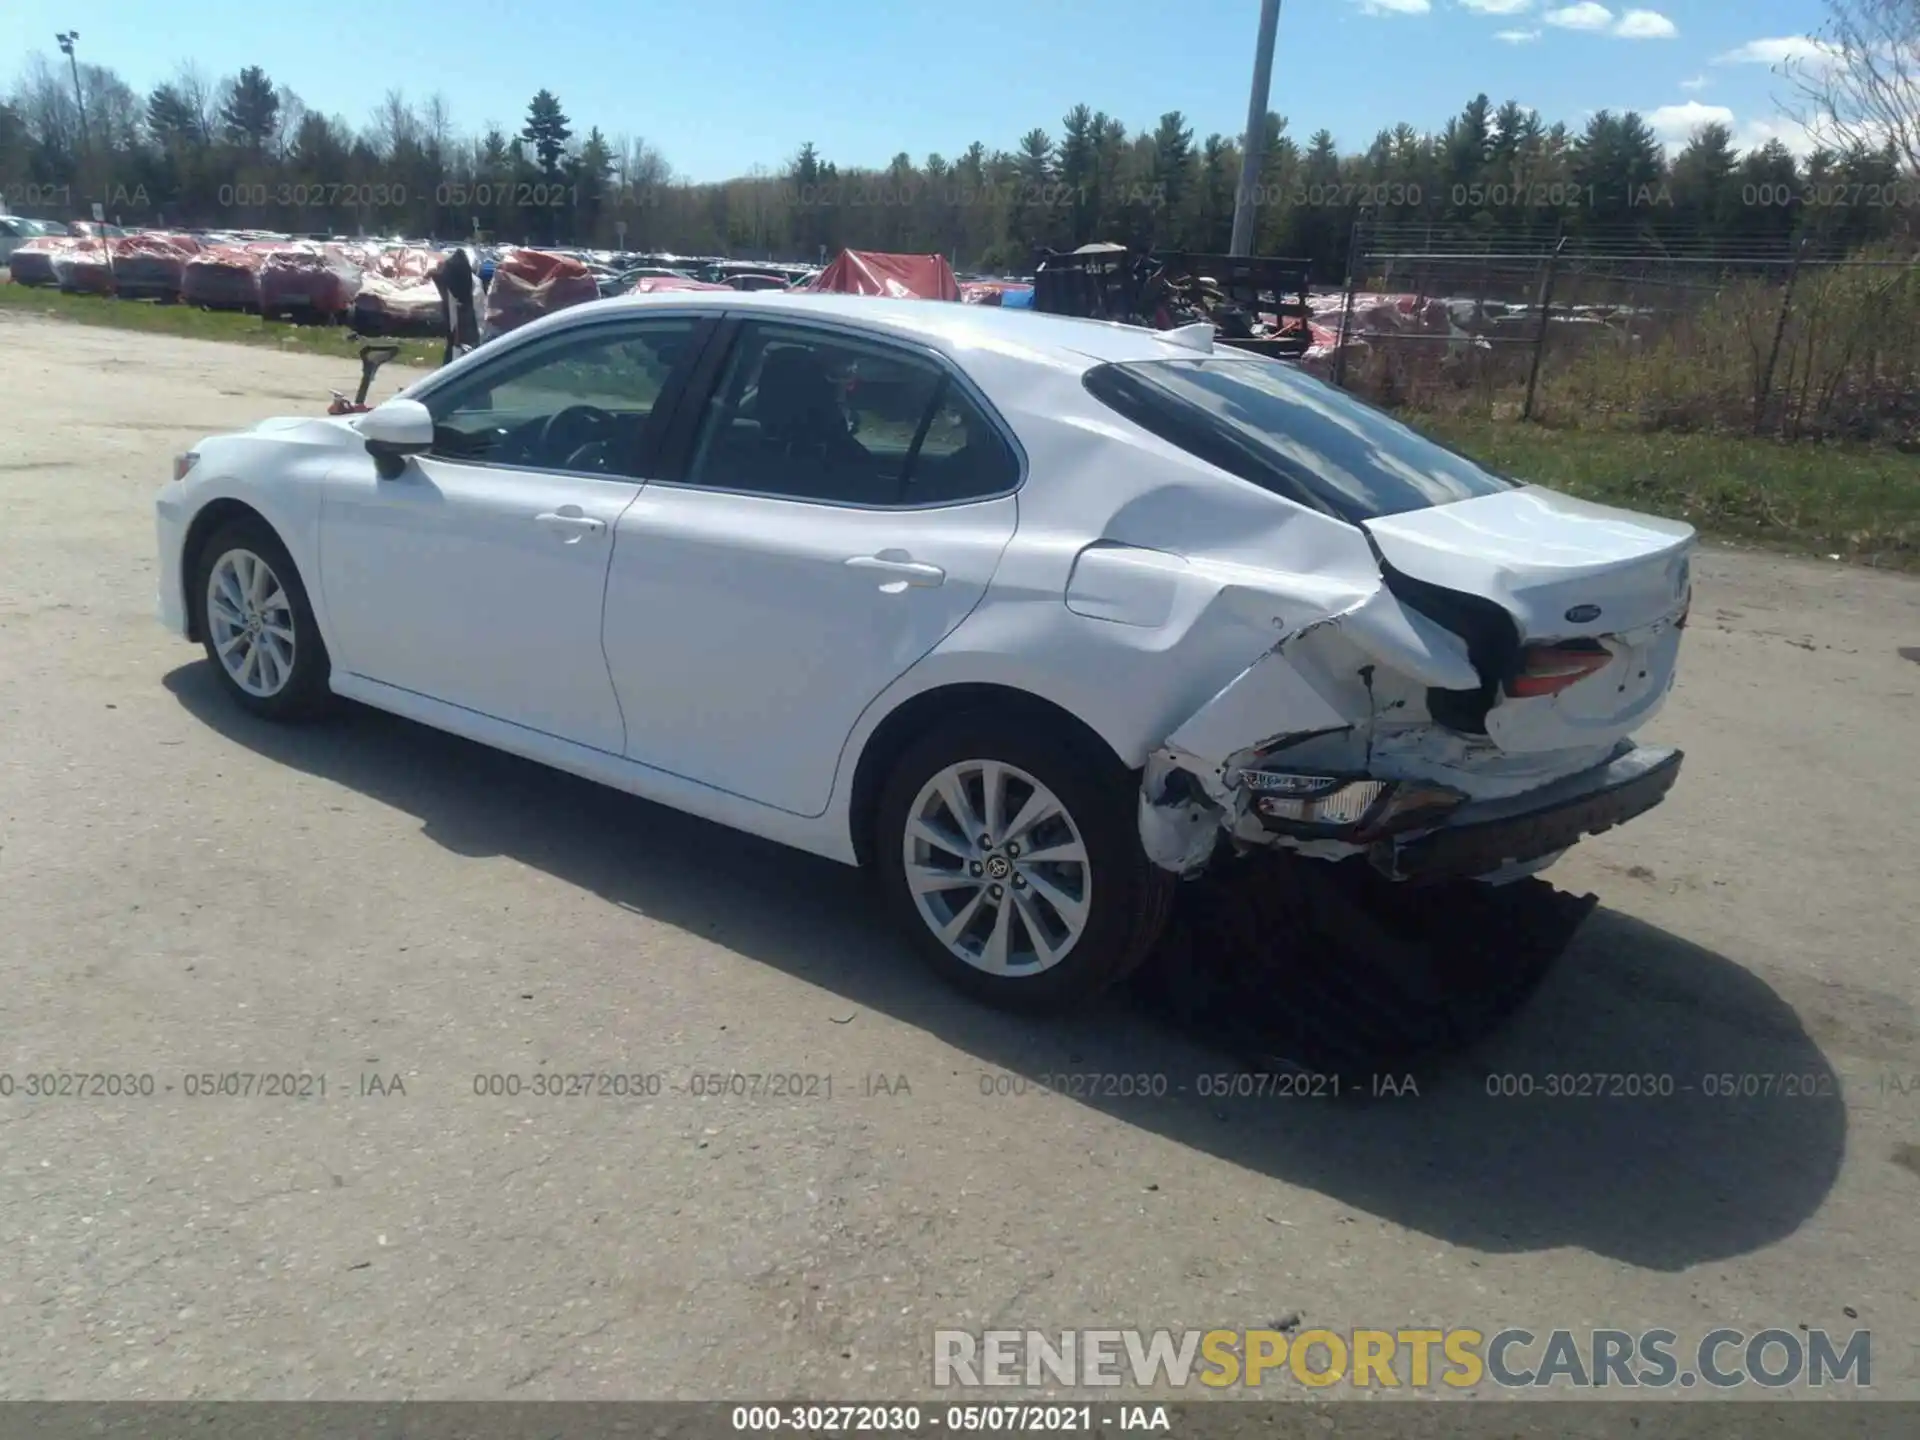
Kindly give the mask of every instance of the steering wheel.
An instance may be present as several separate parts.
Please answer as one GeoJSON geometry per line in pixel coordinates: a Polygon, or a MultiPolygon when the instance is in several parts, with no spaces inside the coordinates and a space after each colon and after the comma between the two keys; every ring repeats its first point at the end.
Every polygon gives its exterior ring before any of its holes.
{"type": "Polygon", "coordinates": [[[587,446],[611,437],[618,422],[612,413],[594,405],[580,404],[562,408],[550,416],[541,427],[533,449],[542,463],[554,463],[552,456],[568,460],[587,446]]]}

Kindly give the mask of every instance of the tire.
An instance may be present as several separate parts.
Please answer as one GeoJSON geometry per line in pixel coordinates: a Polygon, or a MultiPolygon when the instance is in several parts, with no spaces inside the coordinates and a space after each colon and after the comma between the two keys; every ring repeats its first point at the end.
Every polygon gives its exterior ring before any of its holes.
{"type": "Polygon", "coordinates": [[[1013,712],[978,711],[954,717],[921,737],[897,761],[877,805],[872,851],[886,900],[928,966],[957,989],[996,1008],[1029,1013],[1054,1013],[1086,1006],[1140,965],[1159,936],[1170,910],[1175,878],[1148,861],[1137,836],[1137,776],[1054,721],[1013,712]],[[952,786],[958,784],[968,817],[986,829],[983,785],[995,774],[1003,787],[997,844],[984,848],[953,825],[952,786]],[[1064,818],[1024,827],[1025,849],[1057,857],[1085,857],[1038,861],[1016,852],[1024,837],[1012,832],[1027,802],[1042,790],[1056,802],[1064,818]],[[958,924],[958,953],[935,930],[941,920],[958,924]],[[1003,879],[997,900],[989,890],[997,872],[1003,879]]]}
{"type": "Polygon", "coordinates": [[[191,599],[195,622],[209,661],[226,695],[247,712],[275,721],[297,721],[315,717],[331,707],[330,661],[304,585],[290,556],[270,526],[257,517],[243,517],[224,524],[209,536],[193,559],[191,599]],[[239,583],[254,574],[252,563],[263,564],[267,573],[254,588],[254,600],[267,602],[255,611],[239,583]],[[226,604],[216,607],[209,592],[219,574],[226,604]],[[245,626],[238,636],[229,615],[238,615],[245,626]]]}

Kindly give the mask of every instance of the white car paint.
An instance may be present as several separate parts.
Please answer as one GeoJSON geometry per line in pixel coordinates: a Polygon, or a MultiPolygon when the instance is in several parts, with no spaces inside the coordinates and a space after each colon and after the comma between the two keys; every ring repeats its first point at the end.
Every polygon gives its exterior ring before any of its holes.
{"type": "Polygon", "coordinates": [[[193,520],[221,501],[252,507],[278,531],[309,587],[338,693],[813,853],[855,862],[854,777],[867,742],[902,705],[948,686],[989,684],[1035,696],[1079,718],[1130,768],[1143,771],[1141,838],[1157,864],[1191,871],[1222,829],[1241,841],[1338,856],[1354,849],[1265,833],[1232,782],[1233,769],[1283,741],[1301,765],[1450,784],[1479,802],[1504,804],[1599,771],[1658,708],[1671,683],[1691,529],[1527,488],[1352,524],[1233,477],[1131,422],[1090,395],[1082,380],[1099,363],[1191,359],[1197,351],[1154,331],[981,307],[815,295],[684,292],[603,300],[541,319],[408,387],[403,397],[428,403],[443,384],[561,330],[636,314],[775,316],[926,350],[967,378],[1019,445],[1024,479],[1016,494],[927,509],[870,509],[414,458],[399,481],[378,480],[349,420],[279,421],[200,443],[196,465],[158,497],[162,621],[188,634],[183,552],[193,520]],[[1462,638],[1394,596],[1380,559],[1409,574],[1494,599],[1535,639],[1554,631],[1554,606],[1590,603],[1634,621],[1618,663],[1647,676],[1626,704],[1610,669],[1547,701],[1501,701],[1483,736],[1453,732],[1426,713],[1427,688],[1464,689],[1479,680],[1462,638]],[[1198,782],[1184,801],[1166,799],[1168,778],[1182,769],[1198,782]]]}
{"type": "Polygon", "coordinates": [[[615,523],[640,493],[641,485],[419,458],[394,480],[379,478],[370,457],[346,453],[328,476],[322,507],[320,585],[329,615],[328,644],[357,675],[613,755],[624,753],[625,727],[599,639],[615,523]]]}
{"type": "Polygon", "coordinates": [[[605,651],[624,709],[636,718],[625,752],[634,761],[801,816],[821,816],[829,806],[839,756],[863,709],[953,632],[983,598],[1017,522],[1013,496],[913,513],[826,506],[779,498],[707,492],[691,486],[650,485],[622,518],[606,593],[605,651]]]}

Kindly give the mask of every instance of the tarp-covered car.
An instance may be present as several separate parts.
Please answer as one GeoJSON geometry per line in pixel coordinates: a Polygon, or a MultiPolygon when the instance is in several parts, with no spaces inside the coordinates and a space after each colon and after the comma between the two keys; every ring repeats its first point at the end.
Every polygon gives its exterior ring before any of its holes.
{"type": "Polygon", "coordinates": [[[599,283],[587,263],[567,256],[531,249],[517,249],[500,254],[487,293],[487,314],[483,337],[490,339],[562,309],[601,298],[599,283]]]}
{"type": "Polygon", "coordinates": [[[181,298],[184,268],[187,262],[202,249],[201,242],[191,234],[163,232],[140,232],[112,239],[109,243],[112,255],[114,288],[119,297],[133,299],[144,298],[171,301],[181,298]]]}
{"type": "Polygon", "coordinates": [[[913,255],[849,250],[845,250],[802,289],[809,293],[828,293],[960,301],[961,291],[949,261],[942,255],[913,255]]]}
{"type": "Polygon", "coordinates": [[[72,237],[63,235],[43,235],[24,239],[6,258],[13,283],[34,286],[52,286],[60,283],[55,258],[79,242],[72,237]]]}
{"type": "Polygon", "coordinates": [[[298,313],[332,319],[345,314],[354,305],[362,280],[361,256],[356,247],[330,243],[295,241],[268,245],[260,252],[259,303],[263,315],[298,313]]]}
{"type": "Polygon", "coordinates": [[[187,259],[182,267],[181,298],[186,303],[214,309],[258,309],[261,301],[261,271],[269,246],[253,243],[212,243],[187,259]]]}
{"type": "Polygon", "coordinates": [[[378,250],[367,258],[351,300],[352,326],[366,335],[444,334],[446,329],[445,301],[431,276],[443,257],[436,251],[423,246],[395,245],[378,250]]]}
{"type": "Polygon", "coordinates": [[[0,266],[4,266],[14,251],[32,240],[68,235],[67,227],[60,222],[39,220],[21,216],[0,214],[0,266]]]}
{"type": "Polygon", "coordinates": [[[110,295],[114,293],[114,282],[108,241],[92,237],[79,237],[61,246],[52,253],[52,264],[57,284],[61,290],[72,293],[110,295]]]}

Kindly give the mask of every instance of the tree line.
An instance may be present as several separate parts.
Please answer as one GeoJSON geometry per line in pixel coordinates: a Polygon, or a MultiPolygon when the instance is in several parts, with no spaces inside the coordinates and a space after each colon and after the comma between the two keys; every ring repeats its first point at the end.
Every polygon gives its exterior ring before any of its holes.
{"type": "MultiPolygon", "coordinates": [[[[1203,252],[1227,250],[1242,161],[1237,137],[1197,133],[1177,110],[1142,130],[1087,104],[999,149],[977,140],[952,154],[898,155],[881,170],[840,164],[803,142],[785,165],[713,184],[685,181],[647,140],[578,126],[553,91],[534,94],[518,131],[459,132],[442,97],[416,102],[394,89],[362,127],[311,108],[257,65],[216,83],[190,64],[143,95],[108,67],[78,66],[78,96],[69,70],[34,56],[0,109],[0,197],[17,213],[83,219],[96,201],[122,224],[451,238],[809,259],[842,247],[950,254],[962,268],[1026,269],[1038,250],[1102,241],[1203,252]]],[[[1781,246],[1798,235],[1853,248],[1908,235],[1920,184],[1901,146],[1860,135],[1800,159],[1777,140],[1741,151],[1725,125],[1706,124],[1671,156],[1642,115],[1601,111],[1576,129],[1512,100],[1497,105],[1480,93],[1435,132],[1404,123],[1380,131],[1361,152],[1343,152],[1326,129],[1297,140],[1284,116],[1270,113],[1258,190],[1255,251],[1310,259],[1322,281],[1343,275],[1355,223],[1443,226],[1456,235],[1560,234],[1641,244],[1654,252],[1706,245],[1738,250],[1781,246]]]]}

